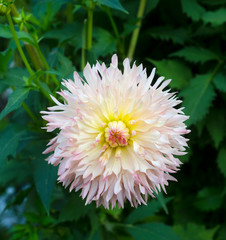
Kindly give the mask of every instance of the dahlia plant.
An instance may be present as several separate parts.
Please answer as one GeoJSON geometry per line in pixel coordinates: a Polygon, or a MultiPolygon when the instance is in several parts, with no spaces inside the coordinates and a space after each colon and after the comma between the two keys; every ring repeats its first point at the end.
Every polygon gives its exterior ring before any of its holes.
{"type": "Polygon", "coordinates": [[[124,68],[123,72],[118,69],[118,55],[113,55],[111,63],[109,67],[98,62],[93,67],[87,64],[83,71],[84,79],[80,77],[78,73],[74,71],[74,80],[64,80],[62,84],[67,88],[58,93],[65,100],[63,104],[53,97],[52,98],[56,105],[48,108],[49,111],[42,111],[43,117],[48,122],[46,128],[49,133],[59,128],[58,135],[49,142],[49,146],[44,152],[45,154],[53,152],[47,159],[50,164],[59,165],[58,174],[58,180],[66,187],[70,186],[70,191],[81,189],[81,197],[86,199],[86,205],[95,200],[98,207],[102,204],[105,208],[114,207],[118,202],[118,207],[124,207],[125,199],[129,200],[131,205],[136,207],[140,204],[147,204],[148,195],[154,198],[154,193],[162,189],[166,192],[165,186],[168,185],[168,180],[176,180],[171,174],[176,172],[181,163],[176,156],[185,154],[185,149],[188,140],[182,135],[189,133],[184,122],[189,118],[183,114],[183,108],[175,108],[181,102],[170,89],[164,90],[170,81],[160,77],[152,84],[156,69],[154,68],[149,77],[142,65],[136,66],[135,62],[131,67],[128,57],[123,63],[124,68]]]}

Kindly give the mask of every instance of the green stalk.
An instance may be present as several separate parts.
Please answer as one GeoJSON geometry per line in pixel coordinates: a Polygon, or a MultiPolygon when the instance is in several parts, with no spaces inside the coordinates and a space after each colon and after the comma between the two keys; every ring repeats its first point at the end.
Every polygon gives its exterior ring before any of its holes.
{"type": "Polygon", "coordinates": [[[115,35],[117,39],[117,46],[118,50],[122,57],[123,58],[125,58],[125,53],[123,43],[118,30],[117,26],[111,13],[111,11],[109,7],[105,7],[107,8],[102,8],[103,11],[105,11],[109,19],[113,29],[115,35]]]}
{"type": "Polygon", "coordinates": [[[115,36],[119,39],[120,39],[120,35],[116,24],[113,18],[109,7],[107,7],[106,10],[105,10],[108,16],[112,26],[115,36]]]}
{"type": "MultiPolygon", "coordinates": [[[[12,32],[13,38],[16,44],[17,48],[24,63],[30,75],[33,76],[34,74],[33,70],[32,70],[24,53],[17,37],[12,20],[10,13],[9,14],[8,12],[7,17],[9,24],[11,32],[12,32]]],[[[51,97],[49,95],[45,90],[46,89],[43,89],[39,83],[38,81],[37,84],[38,85],[40,89],[44,96],[45,95],[48,99],[48,100],[52,101],[51,97]]]]}
{"type": "Polygon", "coordinates": [[[40,125],[40,122],[37,118],[32,112],[28,106],[27,106],[25,102],[24,103],[23,101],[22,106],[27,113],[31,118],[37,125],[40,125]]]}
{"type": "Polygon", "coordinates": [[[85,53],[86,45],[86,34],[87,24],[87,20],[85,19],[83,28],[82,33],[82,43],[81,58],[81,70],[83,70],[85,66],[86,60],[86,51],[85,53]]]}
{"type": "Polygon", "coordinates": [[[93,13],[94,7],[93,9],[92,0],[91,2],[91,7],[88,8],[88,13],[87,26],[86,41],[86,49],[89,50],[91,49],[92,45],[92,39],[93,23],[93,13]]]}
{"type": "Polygon", "coordinates": [[[13,38],[16,44],[17,48],[24,63],[30,75],[33,75],[34,73],[30,66],[30,65],[27,60],[21,47],[15,31],[14,27],[10,13],[9,14],[8,12],[7,17],[9,24],[11,32],[12,32],[13,38]]]}
{"type": "MultiPolygon", "coordinates": [[[[46,60],[39,47],[38,43],[36,43],[36,48],[33,46],[29,44],[26,44],[25,47],[33,63],[36,70],[43,69],[41,70],[47,69],[45,70],[49,70],[50,68],[46,60]]],[[[12,15],[16,17],[19,15],[17,10],[14,4],[11,4],[11,9],[12,15]]],[[[55,84],[58,86],[58,84],[59,84],[57,79],[56,76],[51,74],[51,76],[55,84]]],[[[29,32],[28,31],[25,25],[23,28],[23,29],[25,32],[29,32]]]]}
{"type": "MultiPolygon", "coordinates": [[[[26,44],[25,47],[29,55],[29,56],[31,59],[35,69],[37,70],[42,69],[43,71],[44,67],[44,66],[41,60],[37,51],[34,47],[35,46],[29,45],[31,44],[26,44]]],[[[18,17],[17,16],[19,15],[17,10],[14,4],[10,4],[11,8],[12,16],[18,17]]],[[[28,31],[25,25],[24,24],[23,30],[26,32],[28,32],[28,31]]]]}
{"type": "Polygon", "coordinates": [[[140,3],[137,16],[138,20],[138,22],[136,24],[136,29],[134,29],[131,40],[128,53],[128,57],[129,59],[133,59],[133,57],[135,50],[139,34],[142,21],[142,16],[143,18],[144,11],[146,4],[146,0],[140,0],[140,3]]]}
{"type": "Polygon", "coordinates": [[[67,21],[68,23],[72,23],[73,21],[73,16],[74,18],[73,13],[73,4],[72,3],[68,3],[66,7],[66,15],[67,21]]]}
{"type": "MultiPolygon", "coordinates": [[[[44,65],[46,70],[49,70],[50,68],[42,52],[41,51],[39,46],[37,42],[37,50],[39,54],[40,58],[42,61],[44,65]]],[[[53,80],[56,85],[58,86],[59,83],[55,75],[51,74],[53,80]]],[[[48,77],[48,74],[47,75],[48,77]]]]}

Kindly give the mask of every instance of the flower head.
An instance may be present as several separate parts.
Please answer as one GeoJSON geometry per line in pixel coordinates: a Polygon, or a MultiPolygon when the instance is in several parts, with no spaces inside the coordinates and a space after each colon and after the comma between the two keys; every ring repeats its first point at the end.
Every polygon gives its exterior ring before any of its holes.
{"type": "Polygon", "coordinates": [[[187,140],[182,135],[189,132],[183,122],[189,118],[183,114],[183,108],[175,108],[181,101],[176,98],[174,93],[164,90],[171,80],[164,81],[164,77],[158,78],[156,82],[151,85],[155,74],[155,68],[148,77],[142,65],[130,67],[129,59],[125,59],[123,63],[124,69],[122,73],[118,68],[118,60],[115,54],[109,67],[98,63],[94,66],[86,65],[83,72],[85,80],[81,79],[77,72],[74,73],[74,80],[64,80],[63,84],[67,89],[58,93],[66,100],[62,103],[52,97],[57,106],[49,107],[47,111],[42,112],[44,119],[48,121],[46,129],[50,132],[58,128],[60,133],[49,142],[49,146],[44,153],[54,152],[47,158],[48,162],[54,165],[59,165],[58,179],[66,187],[70,185],[70,191],[82,189],[81,196],[86,199],[86,204],[96,200],[97,206],[102,205],[108,209],[110,203],[113,208],[118,201],[118,207],[124,207],[124,202],[127,198],[133,207],[139,204],[146,204],[148,195],[154,197],[153,193],[161,190],[161,187],[165,192],[165,185],[168,185],[168,180],[177,180],[169,174],[176,172],[181,163],[176,156],[184,154],[187,140]]]}

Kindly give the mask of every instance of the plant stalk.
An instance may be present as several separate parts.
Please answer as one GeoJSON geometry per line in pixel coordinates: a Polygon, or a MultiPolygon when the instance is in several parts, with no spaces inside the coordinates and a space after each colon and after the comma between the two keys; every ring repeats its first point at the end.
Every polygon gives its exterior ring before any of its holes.
{"type": "Polygon", "coordinates": [[[82,33],[82,42],[81,57],[81,70],[83,70],[85,66],[86,60],[86,51],[85,53],[86,49],[86,34],[87,24],[87,20],[85,19],[83,28],[82,33]]]}
{"type": "MultiPolygon", "coordinates": [[[[34,68],[37,70],[41,69],[44,70],[44,65],[41,59],[40,58],[38,51],[34,48],[35,47],[30,45],[30,44],[25,44],[25,47],[34,65],[34,68]]],[[[11,4],[11,11],[13,16],[17,17],[19,15],[17,10],[14,4],[11,4]]],[[[23,30],[28,33],[28,31],[25,25],[24,24],[23,30]]]]}
{"type": "MultiPolygon", "coordinates": [[[[7,17],[9,24],[11,32],[12,32],[13,38],[16,44],[17,48],[24,63],[30,75],[33,76],[34,74],[34,73],[24,53],[17,37],[12,20],[10,13],[9,14],[8,12],[7,17]]],[[[39,83],[39,82],[37,83],[40,89],[44,96],[45,95],[51,102],[52,100],[48,93],[43,89],[39,83]]]]}
{"type": "Polygon", "coordinates": [[[40,122],[30,109],[24,101],[22,104],[22,106],[27,113],[31,118],[37,125],[40,125],[40,122]]]}
{"type": "Polygon", "coordinates": [[[120,35],[116,24],[113,18],[109,7],[107,7],[105,11],[107,14],[111,23],[114,33],[118,40],[119,38],[120,40],[120,35]]]}
{"type": "MultiPolygon", "coordinates": [[[[37,45],[37,49],[33,46],[29,44],[25,44],[25,47],[28,53],[30,58],[31,58],[33,65],[34,63],[34,68],[37,70],[41,69],[44,70],[49,70],[50,68],[46,60],[39,47],[38,42],[37,45]]],[[[14,4],[11,4],[11,9],[12,15],[16,17],[19,15],[17,10],[14,4]]],[[[55,75],[51,75],[52,78],[55,84],[58,86],[58,81],[55,75]]],[[[25,25],[24,24],[23,30],[28,33],[28,31],[25,25]]]]}
{"type": "Polygon", "coordinates": [[[92,39],[93,23],[93,12],[94,10],[92,0],[90,4],[92,5],[88,8],[88,13],[87,26],[86,41],[86,49],[89,50],[91,49],[92,45],[92,39]]]}
{"type": "Polygon", "coordinates": [[[134,29],[131,40],[128,53],[128,58],[132,60],[133,58],[133,57],[135,50],[139,34],[142,21],[142,16],[143,18],[144,11],[146,4],[146,0],[140,0],[140,3],[137,16],[138,20],[136,24],[136,29],[134,29]]]}
{"type": "Polygon", "coordinates": [[[32,70],[30,65],[27,60],[26,56],[25,56],[23,51],[21,47],[15,31],[14,27],[10,13],[9,14],[8,12],[7,17],[9,24],[11,32],[12,32],[13,38],[16,44],[17,48],[24,63],[27,69],[31,76],[32,75],[34,74],[33,70],[32,70]]]}

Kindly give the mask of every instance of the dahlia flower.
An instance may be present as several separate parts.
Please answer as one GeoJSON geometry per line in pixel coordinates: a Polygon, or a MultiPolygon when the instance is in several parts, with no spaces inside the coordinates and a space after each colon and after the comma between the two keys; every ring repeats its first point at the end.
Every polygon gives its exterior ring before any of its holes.
{"type": "Polygon", "coordinates": [[[189,118],[183,114],[183,108],[174,108],[182,102],[176,98],[175,93],[163,89],[169,84],[170,80],[164,81],[164,77],[160,77],[151,86],[155,73],[155,67],[149,77],[141,65],[133,64],[132,69],[128,58],[123,61],[124,71],[119,71],[117,55],[113,55],[111,63],[109,67],[98,62],[94,66],[86,65],[83,72],[85,80],[80,77],[77,72],[74,72],[74,80],[64,80],[62,84],[67,88],[58,93],[66,100],[62,103],[52,96],[52,98],[56,105],[48,108],[49,111],[42,111],[43,117],[48,122],[46,128],[48,132],[59,129],[58,135],[49,142],[48,147],[44,153],[54,152],[46,159],[50,164],[59,165],[58,174],[58,180],[66,187],[70,186],[70,191],[81,189],[81,197],[86,199],[86,204],[96,200],[97,206],[103,205],[105,208],[114,207],[117,203],[119,208],[124,206],[124,202],[127,198],[131,205],[136,207],[140,204],[146,204],[149,195],[154,198],[154,193],[166,188],[169,180],[177,180],[169,174],[176,172],[181,162],[175,156],[184,154],[187,140],[182,135],[189,132],[183,122],[189,118]]]}

